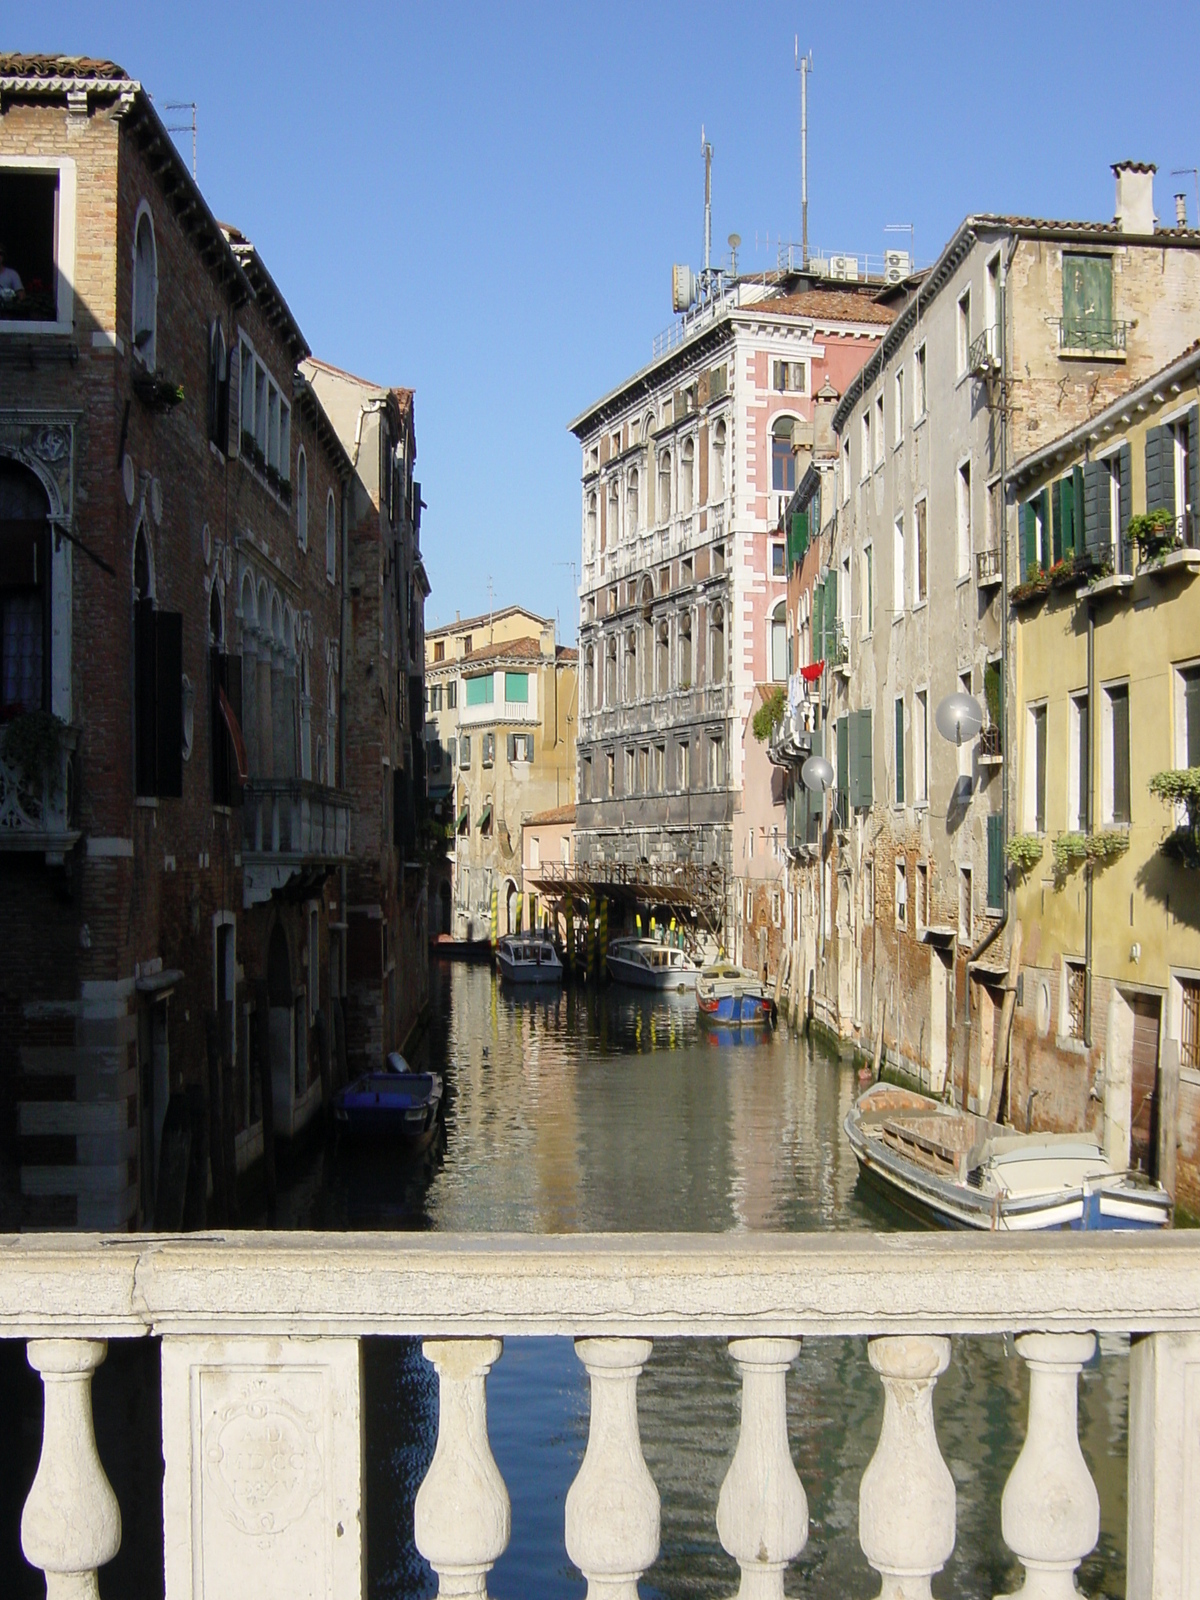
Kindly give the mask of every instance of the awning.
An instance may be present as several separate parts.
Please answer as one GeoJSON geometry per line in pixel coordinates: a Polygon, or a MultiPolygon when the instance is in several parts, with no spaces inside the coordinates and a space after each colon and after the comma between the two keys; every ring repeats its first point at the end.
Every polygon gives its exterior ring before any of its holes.
{"type": "Polygon", "coordinates": [[[138,977],[134,982],[137,992],[162,998],[170,993],[185,976],[181,969],[161,969],[157,972],[138,977]]]}
{"type": "Polygon", "coordinates": [[[480,817],[479,826],[480,831],[486,830],[491,821],[492,809],[492,805],[486,805],[480,817]]]}
{"type": "Polygon", "coordinates": [[[469,821],[469,807],[464,807],[458,815],[456,826],[456,832],[462,832],[464,825],[469,821]]]}

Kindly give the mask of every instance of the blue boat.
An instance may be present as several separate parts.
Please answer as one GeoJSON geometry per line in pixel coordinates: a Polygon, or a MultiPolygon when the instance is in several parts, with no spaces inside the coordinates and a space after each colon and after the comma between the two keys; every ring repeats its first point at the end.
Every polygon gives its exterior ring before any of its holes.
{"type": "Polygon", "coordinates": [[[386,1140],[403,1146],[407,1153],[416,1153],[427,1148],[436,1133],[443,1092],[443,1080],[438,1072],[410,1072],[402,1056],[394,1054],[388,1058],[388,1070],[364,1074],[334,1096],[334,1123],[342,1134],[353,1138],[386,1140]]]}
{"type": "Polygon", "coordinates": [[[701,1014],[708,1023],[734,1026],[764,1026],[774,1021],[774,1004],[761,982],[752,974],[731,963],[722,961],[704,968],[697,978],[696,989],[698,1006],[701,1014]]]}

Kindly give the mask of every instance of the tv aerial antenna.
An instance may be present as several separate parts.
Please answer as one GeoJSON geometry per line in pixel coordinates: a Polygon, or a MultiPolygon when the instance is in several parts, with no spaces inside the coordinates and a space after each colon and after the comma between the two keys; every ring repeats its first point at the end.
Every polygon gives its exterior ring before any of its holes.
{"type": "Polygon", "coordinates": [[[190,112],[190,122],[176,122],[166,124],[166,131],[171,134],[191,132],[192,142],[192,172],[193,182],[197,177],[197,102],[165,102],[163,109],[168,112],[190,112]]]}

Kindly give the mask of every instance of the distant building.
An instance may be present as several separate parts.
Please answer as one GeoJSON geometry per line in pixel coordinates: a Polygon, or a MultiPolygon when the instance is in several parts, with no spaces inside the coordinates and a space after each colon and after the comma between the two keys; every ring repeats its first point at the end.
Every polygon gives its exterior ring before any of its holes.
{"type": "MultiPolygon", "coordinates": [[[[1095,1126],[1119,1167],[1133,1165],[1166,1182],[1191,1214],[1200,1217],[1200,850],[1185,826],[1188,807],[1165,802],[1150,787],[1156,775],[1187,775],[1200,801],[1200,352],[1194,344],[1188,352],[1015,464],[1010,479],[1018,503],[1019,583],[1013,587],[1015,696],[1009,739],[1018,756],[1011,793],[1013,830],[1028,849],[1017,883],[1015,908],[1023,930],[1021,1002],[1016,1010],[1009,1098],[1017,1125],[1070,1130],[1095,1126]],[[1132,534],[1148,512],[1161,524],[1138,544],[1132,534]]],[[[992,1054],[986,1051],[982,1083],[972,1077],[970,1097],[984,1103],[992,1090],[992,1054]]]]}
{"type": "Polygon", "coordinates": [[[771,762],[767,740],[760,741],[753,732],[753,718],[775,692],[784,693],[782,686],[757,685],[750,710],[739,731],[746,779],[733,816],[733,922],[725,942],[731,958],[755,972],[776,974],[786,949],[785,909],[788,890],[787,821],[785,801],[786,769],[771,762]]]}
{"type": "Polygon", "coordinates": [[[458,938],[488,938],[495,894],[500,934],[513,930],[522,891],[522,827],[529,817],[573,801],[576,763],[577,689],[577,651],[555,645],[553,624],[546,624],[537,636],[477,643],[457,661],[457,751],[454,810],[453,933],[458,938]]]}
{"type": "Polygon", "coordinates": [[[738,281],[686,318],[649,364],[581,413],[571,426],[582,447],[579,801],[576,838],[579,861],[716,864],[732,880],[734,815],[745,779],[741,731],[758,685],[788,678],[787,554],[779,519],[813,453],[816,396],[829,382],[840,393],[878,346],[894,315],[878,284],[832,289],[786,273],[771,283],[738,281]]]}
{"type": "Polygon", "coordinates": [[[548,916],[539,903],[538,892],[534,886],[542,875],[556,867],[569,868],[574,861],[574,834],[576,806],[572,803],[535,814],[525,821],[522,831],[522,890],[525,896],[523,923],[525,927],[539,926],[548,916]]]}

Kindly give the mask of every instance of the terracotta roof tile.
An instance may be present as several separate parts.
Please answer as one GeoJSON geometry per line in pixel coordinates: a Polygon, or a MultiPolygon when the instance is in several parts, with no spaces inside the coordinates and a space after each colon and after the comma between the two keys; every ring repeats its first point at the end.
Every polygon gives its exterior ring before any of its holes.
{"type": "MultiPolygon", "coordinates": [[[[543,659],[540,640],[529,637],[523,637],[476,648],[459,659],[463,664],[480,663],[485,661],[508,659],[531,661],[543,659]]],[[[556,662],[563,663],[577,661],[578,651],[574,648],[558,646],[556,650],[556,662]]]]}
{"type": "Polygon", "coordinates": [[[5,53],[0,55],[0,77],[46,78],[51,79],[71,78],[83,80],[129,82],[129,75],[122,67],[108,60],[61,54],[27,54],[5,53]]]}
{"type": "Polygon", "coordinates": [[[873,298],[848,291],[817,289],[765,299],[745,308],[750,312],[875,324],[889,326],[897,314],[893,308],[878,304],[873,298]]]}
{"type": "Polygon", "coordinates": [[[551,825],[567,823],[574,823],[576,819],[576,808],[574,804],[570,804],[547,810],[530,817],[525,821],[524,826],[537,825],[551,825]]]}

